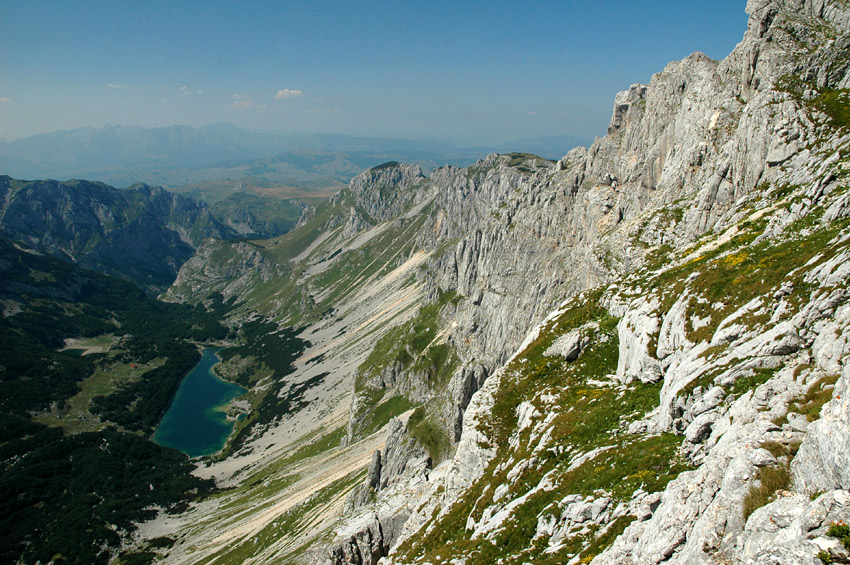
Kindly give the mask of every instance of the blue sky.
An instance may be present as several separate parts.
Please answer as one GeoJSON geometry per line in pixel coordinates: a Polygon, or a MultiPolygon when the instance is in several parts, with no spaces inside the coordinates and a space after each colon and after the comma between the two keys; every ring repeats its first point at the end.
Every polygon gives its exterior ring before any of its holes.
{"type": "Polygon", "coordinates": [[[668,62],[700,50],[715,58],[724,58],[741,38],[746,27],[745,0],[563,1],[514,2],[498,1],[294,2],[82,1],[0,0],[0,137],[8,140],[61,129],[112,124],[154,126],[229,122],[245,128],[279,132],[321,132],[357,135],[445,139],[460,145],[486,145],[538,135],[571,135],[588,138],[603,134],[610,116],[615,93],[636,82],[646,82],[668,62]]]}

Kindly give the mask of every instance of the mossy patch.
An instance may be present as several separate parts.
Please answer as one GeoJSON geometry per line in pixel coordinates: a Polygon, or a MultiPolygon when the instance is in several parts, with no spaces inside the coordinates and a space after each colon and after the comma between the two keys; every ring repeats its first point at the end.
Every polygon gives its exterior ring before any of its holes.
{"type": "Polygon", "coordinates": [[[410,401],[405,396],[394,396],[378,404],[372,409],[364,423],[360,435],[364,436],[369,435],[380,429],[388,423],[393,417],[397,417],[413,407],[410,401]]]}
{"type": "Polygon", "coordinates": [[[378,383],[382,382],[382,373],[389,371],[399,374],[406,373],[407,378],[416,378],[432,391],[434,396],[442,396],[451,376],[459,364],[459,359],[452,346],[440,340],[441,314],[445,307],[458,302],[461,298],[453,292],[440,292],[436,302],[422,306],[411,320],[391,329],[377,342],[367,358],[358,368],[355,378],[355,393],[361,398],[356,404],[355,421],[359,423],[355,432],[357,438],[381,428],[393,416],[413,407],[408,401],[402,406],[398,399],[388,408],[382,408],[380,403],[386,391],[378,383]],[[386,414],[392,414],[385,419],[386,414]]]}
{"type": "Polygon", "coordinates": [[[455,292],[441,292],[436,302],[422,306],[413,319],[390,330],[378,341],[367,358],[358,368],[358,379],[361,383],[372,377],[378,376],[385,368],[395,365],[403,370],[415,365],[416,369],[432,371],[432,376],[440,383],[450,374],[447,365],[451,352],[447,344],[434,343],[440,328],[440,313],[447,304],[454,304],[461,299],[455,292]]]}
{"type": "Polygon", "coordinates": [[[771,452],[777,459],[777,463],[759,469],[754,483],[744,499],[742,509],[745,522],[755,510],[775,500],[779,492],[788,488],[791,484],[790,462],[796,454],[800,446],[799,442],[786,443],[776,442],[764,442],[761,447],[771,452]]]}

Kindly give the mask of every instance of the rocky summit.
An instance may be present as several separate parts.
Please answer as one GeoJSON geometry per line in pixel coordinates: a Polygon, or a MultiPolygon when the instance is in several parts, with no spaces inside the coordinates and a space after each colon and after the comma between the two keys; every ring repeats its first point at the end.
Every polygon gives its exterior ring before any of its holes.
{"type": "Polygon", "coordinates": [[[203,462],[198,474],[226,488],[184,510],[143,523],[129,546],[152,552],[164,563],[476,564],[480,563],[709,564],[850,563],[850,195],[850,4],[845,0],[749,0],[749,28],[735,50],[721,62],[696,52],[616,96],[608,134],[554,162],[529,154],[490,155],[467,168],[445,166],[426,176],[419,167],[391,162],[364,172],[322,206],[306,210],[295,230],[279,238],[248,241],[206,240],[183,266],[165,297],[173,301],[228,304],[230,327],[270,323],[273,337],[286,328],[305,344],[285,376],[264,360],[259,346],[225,359],[221,372],[250,387],[246,411],[223,455],[203,462]],[[172,542],[166,549],[150,544],[164,535],[172,542]]]}

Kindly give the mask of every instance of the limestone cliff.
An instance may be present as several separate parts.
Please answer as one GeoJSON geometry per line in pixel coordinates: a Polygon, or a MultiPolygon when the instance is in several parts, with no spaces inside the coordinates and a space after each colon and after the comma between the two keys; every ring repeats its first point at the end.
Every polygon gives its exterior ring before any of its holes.
{"type": "MultiPolygon", "coordinates": [[[[847,205],[850,9],[844,2],[750,1],[750,24],[742,42],[721,62],[697,53],[618,95],[607,136],[553,164],[530,158],[492,156],[467,170],[446,168],[434,172],[436,223],[418,242],[426,248],[453,243],[431,259],[424,278],[431,297],[448,290],[460,298],[442,310],[445,340],[460,358],[449,390],[478,390],[467,408],[456,454],[422,480],[412,474],[406,491],[378,489],[378,521],[409,515],[388,562],[407,563],[456,558],[464,562],[588,562],[613,563],[814,562],[820,550],[842,560],[847,551],[829,535],[830,524],[850,518],[843,426],[846,404],[841,399],[849,350],[845,342],[847,205]],[[477,364],[493,377],[457,383],[464,369],[477,364]],[[562,302],[566,298],[595,286],[601,290],[562,302]]],[[[463,410],[470,395],[441,397],[463,410]]],[[[417,378],[415,371],[391,378],[390,387],[417,378]]],[[[359,553],[365,561],[388,555],[361,548],[359,553]]]]}

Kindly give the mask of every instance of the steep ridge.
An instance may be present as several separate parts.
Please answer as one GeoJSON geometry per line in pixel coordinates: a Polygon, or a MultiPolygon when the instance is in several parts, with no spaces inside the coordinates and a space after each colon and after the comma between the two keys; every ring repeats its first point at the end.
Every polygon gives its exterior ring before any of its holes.
{"type": "MultiPolygon", "coordinates": [[[[392,562],[599,562],[606,563],[813,562],[819,550],[840,559],[843,546],[828,535],[831,523],[849,519],[844,428],[846,424],[846,258],[848,202],[850,9],[844,1],[750,1],[747,35],[727,59],[717,62],[697,52],[617,96],[608,135],[554,163],[528,154],[492,155],[465,169],[443,167],[426,178],[416,167],[389,163],[364,173],[283,238],[239,243],[210,241],[183,267],[168,296],[198,302],[219,291],[233,308],[234,320],[264,318],[294,328],[311,343],[280,391],[304,390],[299,408],[253,426],[242,444],[203,472],[238,488],[215,504],[200,505],[170,527],[178,539],[168,561],[263,562],[272,559],[331,563],[392,562]],[[290,484],[308,484],[326,457],[344,459],[345,480],[292,510],[290,484]],[[260,505],[248,485],[261,483],[275,510],[260,505]],[[223,506],[239,521],[216,517],[223,506]],[[347,455],[368,445],[382,451],[347,455]],[[336,520],[334,541],[323,533],[336,520]]],[[[230,370],[254,371],[257,391],[281,378],[237,357],[230,370]]]]}
{"type": "Polygon", "coordinates": [[[19,241],[41,252],[111,275],[131,280],[149,290],[162,290],[172,283],[180,267],[203,241],[211,237],[222,238],[232,236],[232,232],[210,214],[206,206],[196,201],[172,194],[158,187],[139,185],[126,190],[119,190],[104,184],[85,181],[21,181],[2,176],[0,182],[0,236],[19,241]]]}

